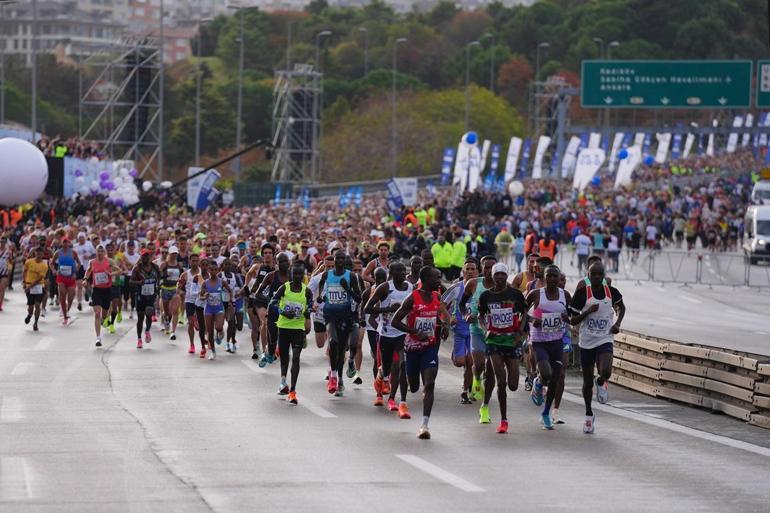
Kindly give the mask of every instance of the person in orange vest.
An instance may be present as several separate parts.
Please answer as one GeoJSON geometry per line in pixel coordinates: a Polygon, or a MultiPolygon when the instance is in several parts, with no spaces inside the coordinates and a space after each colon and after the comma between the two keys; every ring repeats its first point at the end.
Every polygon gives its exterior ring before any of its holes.
{"type": "Polygon", "coordinates": [[[534,252],[536,252],[536,248],[537,236],[534,230],[530,228],[528,233],[525,238],[524,247],[524,251],[526,256],[534,252]]]}
{"type": "Polygon", "coordinates": [[[554,261],[557,250],[556,249],[556,241],[552,239],[550,232],[546,232],[543,239],[538,242],[539,253],[541,257],[547,257],[554,261]]]}

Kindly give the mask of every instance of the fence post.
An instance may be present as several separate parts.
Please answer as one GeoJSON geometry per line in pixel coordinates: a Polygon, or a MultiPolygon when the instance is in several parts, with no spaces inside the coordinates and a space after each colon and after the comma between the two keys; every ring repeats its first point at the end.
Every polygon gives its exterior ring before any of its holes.
{"type": "Polygon", "coordinates": [[[653,281],[654,283],[655,261],[655,252],[653,251],[649,253],[648,272],[648,281],[653,281]]]}
{"type": "Polygon", "coordinates": [[[702,282],[702,277],[703,257],[702,253],[697,254],[696,267],[696,283],[699,284],[702,282]]]}

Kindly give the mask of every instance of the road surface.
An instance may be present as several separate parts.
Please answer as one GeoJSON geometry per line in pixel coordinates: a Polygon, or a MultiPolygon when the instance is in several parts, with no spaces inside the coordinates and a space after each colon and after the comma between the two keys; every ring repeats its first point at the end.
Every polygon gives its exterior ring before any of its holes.
{"type": "Polygon", "coordinates": [[[571,376],[561,411],[568,423],[549,433],[538,424],[538,412],[522,389],[509,397],[510,434],[494,433],[499,416],[496,399],[491,402],[493,425],[478,425],[476,407],[458,405],[460,374],[442,355],[429,442],[415,439],[420,422],[421,398],[409,396],[413,419],[406,421],[374,406],[370,375],[360,388],[349,387],[345,398],[332,398],[325,391],[323,354],[311,346],[304,355],[298,390],[300,405],[293,408],[277,396],[278,364],[259,370],[245,350],[234,356],[222,352],[214,362],[187,355],[185,336],[173,345],[155,327],[153,343],[141,351],[135,350],[135,331],[126,318],[115,335],[104,336],[105,349],[95,350],[90,312],[80,313],[72,326],[61,328],[54,309],[35,334],[22,323],[22,296],[13,292],[0,317],[0,502],[1,512],[205,512],[274,511],[307,512],[344,511],[391,512],[398,511],[450,512],[571,511],[722,511],[766,512],[770,493],[770,438],[767,431],[726,418],[612,387],[610,404],[597,407],[597,432],[590,437],[581,433],[582,411],[578,380],[571,376]]]}

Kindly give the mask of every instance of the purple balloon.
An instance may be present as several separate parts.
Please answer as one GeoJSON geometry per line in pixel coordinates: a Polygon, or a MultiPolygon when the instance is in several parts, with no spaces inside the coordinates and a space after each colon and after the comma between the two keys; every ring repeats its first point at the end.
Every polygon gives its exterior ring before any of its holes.
{"type": "Polygon", "coordinates": [[[114,204],[119,207],[123,207],[125,204],[123,199],[121,198],[117,198],[116,200],[115,198],[114,204]]]}
{"type": "Polygon", "coordinates": [[[75,174],[76,177],[80,177],[83,176],[84,173],[80,169],[76,169],[74,174],[75,174]]]}
{"type": "Polygon", "coordinates": [[[131,176],[135,178],[138,176],[138,171],[134,168],[135,169],[131,169],[129,173],[130,175],[131,176]]]}
{"type": "Polygon", "coordinates": [[[106,182],[110,177],[110,176],[109,172],[105,171],[102,171],[99,175],[99,176],[101,180],[106,182]]]}

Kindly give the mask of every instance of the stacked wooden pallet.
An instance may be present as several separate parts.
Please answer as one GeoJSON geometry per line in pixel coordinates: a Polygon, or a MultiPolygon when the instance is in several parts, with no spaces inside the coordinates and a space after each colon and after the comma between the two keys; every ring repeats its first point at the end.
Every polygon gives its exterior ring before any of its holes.
{"type": "Polygon", "coordinates": [[[770,429],[770,357],[749,354],[730,350],[699,345],[689,345],[628,332],[616,335],[612,382],[648,395],[674,400],[721,412],[755,425],[770,429]]]}

